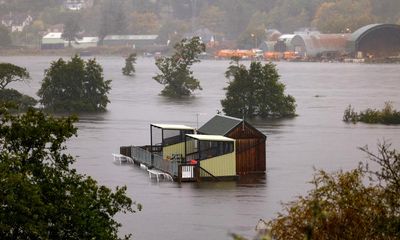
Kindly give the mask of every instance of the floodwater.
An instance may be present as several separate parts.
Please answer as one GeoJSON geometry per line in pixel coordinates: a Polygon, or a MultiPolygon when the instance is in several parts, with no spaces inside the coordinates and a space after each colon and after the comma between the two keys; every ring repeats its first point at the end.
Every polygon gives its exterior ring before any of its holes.
{"type": "MultiPolygon", "coordinates": [[[[133,233],[134,239],[146,240],[159,239],[231,239],[228,233],[238,233],[249,237],[255,234],[254,228],[260,218],[268,220],[274,217],[281,209],[281,202],[287,202],[311,189],[310,183],[315,168],[329,171],[346,170],[356,167],[359,161],[365,160],[366,156],[357,148],[367,145],[374,151],[378,142],[385,140],[400,148],[400,127],[396,126],[358,124],[347,124],[342,121],[343,111],[350,103],[359,111],[368,108],[382,108],[385,101],[392,101],[396,109],[400,109],[400,65],[382,65],[327,63],[298,63],[278,62],[277,66],[287,92],[296,98],[298,118],[275,121],[254,121],[254,125],[268,136],[267,145],[267,171],[265,175],[246,177],[237,182],[212,182],[179,184],[170,182],[157,182],[149,179],[147,173],[138,167],[113,165],[111,153],[119,152],[119,146],[149,144],[149,123],[175,123],[199,127],[221,109],[220,100],[224,98],[224,87],[228,84],[223,75],[230,61],[205,60],[193,66],[194,75],[201,81],[203,89],[190,99],[174,101],[157,95],[163,87],[152,79],[157,71],[152,58],[139,58],[136,66],[137,72],[135,77],[125,77],[120,73],[125,61],[122,57],[98,57],[97,59],[103,66],[106,79],[112,79],[112,90],[109,96],[111,102],[106,113],[80,116],[78,137],[68,141],[69,151],[77,157],[76,168],[82,173],[93,176],[99,183],[112,187],[127,184],[129,195],[144,206],[142,211],[131,215],[119,215],[118,219],[123,223],[121,234],[133,233]]],[[[30,84],[15,84],[11,86],[33,97],[39,88],[44,71],[56,57],[22,57],[0,57],[0,61],[9,62],[29,68],[32,78],[30,84]]]]}

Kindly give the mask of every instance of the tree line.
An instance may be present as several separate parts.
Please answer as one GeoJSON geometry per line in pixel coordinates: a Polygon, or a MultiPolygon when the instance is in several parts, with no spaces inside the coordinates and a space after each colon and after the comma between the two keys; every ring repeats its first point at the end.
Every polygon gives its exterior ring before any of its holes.
{"type": "Polygon", "coordinates": [[[276,29],[284,33],[289,33],[302,28],[314,28],[325,33],[339,33],[353,31],[365,25],[373,23],[400,23],[400,16],[397,11],[400,7],[400,2],[396,0],[306,0],[251,0],[247,1],[233,0],[172,0],[168,1],[156,0],[152,1],[138,0],[97,0],[92,7],[78,11],[70,11],[60,7],[63,1],[57,0],[10,0],[2,4],[0,15],[4,15],[10,12],[31,12],[35,18],[34,24],[26,28],[25,33],[13,33],[13,40],[17,42],[34,41],[39,37],[39,32],[45,31],[48,26],[56,24],[65,24],[74,21],[85,34],[97,36],[101,39],[110,34],[158,34],[160,43],[164,43],[168,40],[181,38],[187,32],[201,28],[208,28],[221,38],[237,41],[239,46],[247,46],[252,40],[251,34],[260,42],[266,39],[265,29],[276,29]]]}
{"type": "MultiPolygon", "coordinates": [[[[102,67],[93,58],[85,61],[78,56],[74,56],[68,62],[62,59],[52,62],[50,68],[45,71],[45,75],[40,88],[37,94],[40,98],[39,102],[45,110],[52,112],[98,112],[105,111],[109,100],[108,95],[111,88],[111,80],[104,80],[102,67]]],[[[229,85],[226,89],[226,99],[221,100],[221,104],[225,113],[232,116],[239,117],[245,116],[251,118],[255,117],[268,118],[278,118],[295,116],[295,100],[292,96],[284,94],[285,85],[279,81],[279,76],[275,66],[271,63],[263,65],[259,62],[252,62],[249,70],[238,60],[227,69],[226,76],[229,80],[229,85]]],[[[195,78],[190,66],[199,61],[199,54],[205,51],[205,44],[201,42],[199,36],[189,39],[183,39],[174,46],[175,53],[169,57],[161,57],[155,61],[160,72],[152,78],[166,87],[160,92],[163,96],[171,98],[179,98],[192,96],[195,90],[202,90],[199,80],[195,78]]],[[[26,69],[8,63],[0,64],[0,90],[4,93],[17,90],[9,90],[5,87],[12,82],[26,80],[30,77],[26,69]]],[[[4,97],[9,95],[3,94],[0,98],[2,102],[13,102],[23,110],[30,106],[35,106],[37,101],[30,97],[21,94],[13,98],[4,97]]],[[[136,54],[130,54],[125,61],[125,65],[122,69],[122,74],[130,76],[136,71],[134,65],[136,58],[136,54]]]]}

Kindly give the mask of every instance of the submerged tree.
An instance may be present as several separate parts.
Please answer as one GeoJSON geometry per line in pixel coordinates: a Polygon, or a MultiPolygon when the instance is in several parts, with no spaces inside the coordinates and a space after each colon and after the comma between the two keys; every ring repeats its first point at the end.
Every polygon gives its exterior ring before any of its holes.
{"type": "Polygon", "coordinates": [[[190,66],[194,63],[200,61],[198,57],[199,54],[205,51],[205,45],[201,42],[199,37],[195,37],[191,39],[184,39],[182,40],[174,46],[175,52],[171,57],[163,57],[156,60],[156,65],[161,72],[161,73],[152,78],[166,87],[161,91],[161,95],[177,98],[185,96],[190,96],[195,89],[202,89],[198,80],[194,78],[193,73],[190,69],[190,66]]]}
{"type": "Polygon", "coordinates": [[[4,89],[7,85],[11,83],[11,82],[24,81],[30,78],[29,72],[24,68],[15,65],[10,63],[0,63],[0,89],[4,89]]]}
{"type": "Polygon", "coordinates": [[[122,68],[122,71],[123,75],[130,76],[131,76],[135,73],[135,69],[134,65],[136,62],[136,53],[131,53],[125,60],[125,67],[122,68]]]}
{"type": "Polygon", "coordinates": [[[87,61],[82,60],[79,56],[74,56],[70,61],[66,62],[61,58],[51,64],[51,67],[45,72],[45,76],[38,94],[40,98],[40,102],[47,110],[58,112],[92,112],[105,111],[109,100],[107,95],[111,89],[110,85],[112,80],[104,80],[102,67],[97,63],[95,59],[91,59],[87,61]]]}
{"type": "Polygon", "coordinates": [[[238,117],[246,116],[252,118],[252,117],[273,118],[291,117],[295,116],[295,99],[290,95],[284,95],[285,85],[279,81],[279,76],[274,64],[270,63],[263,65],[259,62],[252,62],[248,70],[245,65],[241,64],[236,60],[235,63],[230,65],[226,73],[226,77],[230,80],[228,87],[224,88],[227,90],[225,99],[221,100],[221,104],[224,112],[228,115],[238,117]]]}
{"type": "Polygon", "coordinates": [[[0,89],[0,104],[3,104],[7,105],[11,104],[12,105],[19,111],[24,111],[31,107],[33,107],[37,104],[37,100],[27,95],[25,95],[14,89],[0,89]]]}
{"type": "Polygon", "coordinates": [[[5,89],[9,84],[13,82],[22,82],[28,80],[30,77],[29,72],[24,68],[8,63],[0,63],[0,103],[5,104],[14,104],[16,108],[20,111],[24,111],[29,107],[34,107],[38,102],[33,98],[29,96],[23,94],[13,89],[5,89]]]}
{"type": "Polygon", "coordinates": [[[394,109],[392,102],[385,102],[385,105],[383,109],[379,110],[368,108],[365,110],[357,113],[351,105],[348,106],[344,112],[343,121],[348,122],[356,123],[358,122],[362,122],[370,124],[400,124],[400,112],[394,109]]]}
{"type": "MultiPolygon", "coordinates": [[[[75,160],[72,156],[64,152],[66,140],[75,135],[78,130],[72,125],[77,121],[76,117],[54,118],[39,111],[31,109],[22,115],[11,115],[2,107],[0,113],[0,182],[0,235],[2,239],[119,239],[118,230],[121,224],[114,219],[116,214],[121,213],[135,212],[134,203],[126,194],[126,187],[117,187],[114,191],[105,186],[101,186],[92,178],[78,173],[71,167],[75,160]]],[[[136,208],[141,209],[140,203],[136,208]]]]}

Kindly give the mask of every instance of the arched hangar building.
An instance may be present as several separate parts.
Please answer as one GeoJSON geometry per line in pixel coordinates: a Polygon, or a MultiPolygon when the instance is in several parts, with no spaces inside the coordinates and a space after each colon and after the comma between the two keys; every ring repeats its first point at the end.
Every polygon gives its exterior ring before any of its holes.
{"type": "Polygon", "coordinates": [[[351,55],[356,56],[361,52],[363,57],[370,57],[379,58],[393,56],[398,56],[400,53],[400,25],[394,24],[371,24],[360,28],[353,33],[348,40],[348,50],[351,55]]]}
{"type": "Polygon", "coordinates": [[[317,32],[304,32],[295,34],[290,40],[290,45],[286,43],[289,49],[292,49],[297,52],[300,56],[314,58],[324,57],[331,58],[337,58],[343,56],[348,56],[360,58],[382,58],[400,55],[400,25],[392,24],[371,24],[360,28],[353,33],[331,34],[324,34],[317,32]]]}

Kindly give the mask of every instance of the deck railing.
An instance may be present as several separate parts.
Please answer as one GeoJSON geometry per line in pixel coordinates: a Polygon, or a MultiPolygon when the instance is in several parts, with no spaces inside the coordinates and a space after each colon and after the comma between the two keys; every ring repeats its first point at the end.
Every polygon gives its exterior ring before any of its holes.
{"type": "Polygon", "coordinates": [[[180,162],[179,160],[171,160],[163,159],[161,155],[156,154],[149,151],[140,147],[134,146],[132,146],[131,149],[132,158],[136,161],[137,161],[144,164],[149,167],[153,167],[168,173],[172,176],[178,176],[178,169],[180,162]]]}

